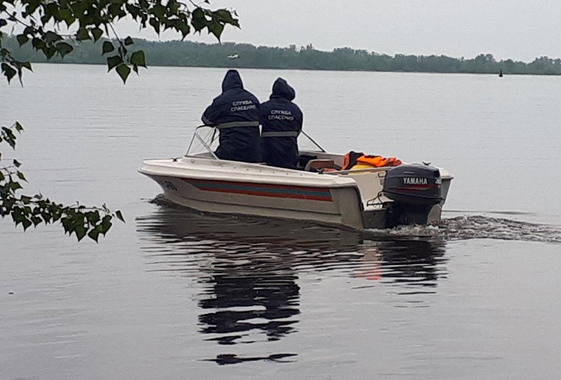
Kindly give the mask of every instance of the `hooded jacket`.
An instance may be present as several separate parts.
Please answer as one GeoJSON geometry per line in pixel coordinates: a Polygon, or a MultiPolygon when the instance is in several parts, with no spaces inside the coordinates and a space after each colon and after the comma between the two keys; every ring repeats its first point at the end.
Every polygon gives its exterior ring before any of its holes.
{"type": "Polygon", "coordinates": [[[203,124],[217,127],[220,133],[219,138],[219,146],[215,153],[221,159],[249,162],[261,162],[259,124],[259,113],[260,105],[257,98],[243,87],[243,83],[237,70],[229,70],[225,75],[222,85],[222,94],[215,98],[212,103],[205,111],[202,117],[203,124]]]}
{"type": "Polygon", "coordinates": [[[273,166],[296,169],[299,157],[297,138],[302,129],[303,119],[303,115],[299,107],[291,101],[295,98],[295,91],[283,78],[278,78],[273,85],[273,90],[269,100],[261,105],[261,115],[260,119],[262,128],[263,160],[269,165],[273,166]]]}

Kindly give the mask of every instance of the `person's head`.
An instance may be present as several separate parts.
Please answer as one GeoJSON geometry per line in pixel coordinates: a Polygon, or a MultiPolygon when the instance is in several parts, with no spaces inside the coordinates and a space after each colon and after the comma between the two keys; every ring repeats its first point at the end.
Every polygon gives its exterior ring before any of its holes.
{"type": "Polygon", "coordinates": [[[276,80],[273,85],[272,93],[271,98],[282,98],[291,101],[295,98],[295,91],[284,79],[279,77],[276,80]]]}
{"type": "Polygon", "coordinates": [[[235,88],[239,88],[243,89],[243,83],[239,73],[237,70],[232,70],[231,68],[226,74],[222,83],[222,91],[224,92],[235,88]]]}

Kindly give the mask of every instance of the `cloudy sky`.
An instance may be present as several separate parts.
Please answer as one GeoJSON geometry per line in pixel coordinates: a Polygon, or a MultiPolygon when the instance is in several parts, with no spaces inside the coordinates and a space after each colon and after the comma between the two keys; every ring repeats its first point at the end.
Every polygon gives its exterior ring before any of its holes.
{"type": "MultiPolygon", "coordinates": [[[[472,57],[480,53],[490,53],[499,59],[513,58],[519,60],[530,61],[537,56],[561,57],[561,1],[537,0],[324,0],[211,0],[211,8],[227,7],[238,11],[242,29],[226,28],[222,41],[272,46],[305,45],[312,43],[317,49],[324,50],[347,46],[352,48],[391,54],[443,54],[456,57],[472,57]]],[[[213,38],[204,35],[188,37],[192,41],[213,42],[213,38]]],[[[122,31],[137,34],[127,26],[122,26],[122,31]]],[[[142,36],[152,39],[158,38],[151,33],[142,36]]],[[[169,34],[162,39],[170,39],[169,34]]]]}

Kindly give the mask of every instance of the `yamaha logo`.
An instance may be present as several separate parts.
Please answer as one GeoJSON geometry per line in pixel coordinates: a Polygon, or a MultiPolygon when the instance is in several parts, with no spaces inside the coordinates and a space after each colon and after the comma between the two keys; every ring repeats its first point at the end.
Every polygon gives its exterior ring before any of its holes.
{"type": "Polygon", "coordinates": [[[426,178],[420,178],[408,177],[404,177],[403,179],[403,183],[406,185],[428,185],[428,179],[426,178]]]}

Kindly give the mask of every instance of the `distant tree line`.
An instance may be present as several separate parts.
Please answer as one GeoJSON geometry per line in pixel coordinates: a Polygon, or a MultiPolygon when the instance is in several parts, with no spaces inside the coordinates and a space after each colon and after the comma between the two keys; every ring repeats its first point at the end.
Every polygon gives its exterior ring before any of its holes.
{"type": "MultiPolygon", "coordinates": [[[[186,41],[168,41],[162,42],[137,39],[134,44],[146,52],[147,65],[160,66],[211,67],[318,70],[412,72],[443,73],[498,73],[502,70],[504,74],[561,75],[561,59],[554,59],[547,57],[540,57],[529,63],[509,59],[497,61],[491,54],[481,54],[472,59],[454,58],[442,55],[421,56],[397,54],[393,56],[349,48],[337,48],[330,52],[317,50],[311,45],[299,47],[292,45],[287,48],[259,46],[231,43],[209,44],[186,41]]],[[[64,63],[105,64],[105,59],[100,55],[101,43],[94,44],[91,40],[74,44],[74,53],[64,58],[64,63]]],[[[15,37],[7,37],[3,43],[12,50],[18,59],[34,62],[47,62],[46,58],[27,45],[17,50],[18,44],[15,37]]],[[[53,57],[50,62],[63,62],[59,57],[53,57]]]]}

